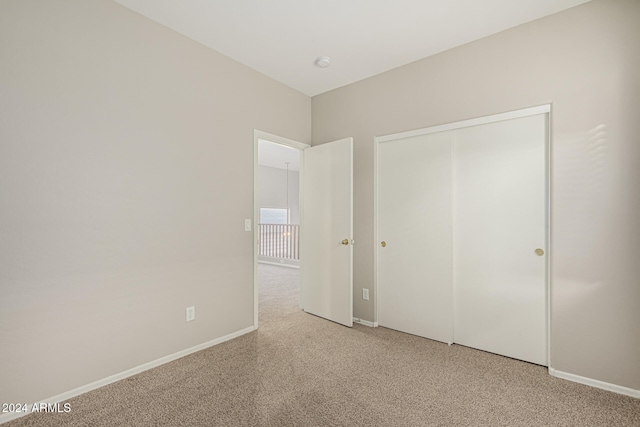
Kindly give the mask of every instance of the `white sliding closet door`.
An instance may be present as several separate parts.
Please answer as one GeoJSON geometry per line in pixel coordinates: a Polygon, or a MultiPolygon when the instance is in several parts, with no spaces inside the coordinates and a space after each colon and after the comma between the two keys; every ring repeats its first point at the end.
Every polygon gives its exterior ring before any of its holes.
{"type": "Polygon", "coordinates": [[[454,236],[453,243],[454,341],[460,344],[547,366],[546,287],[546,152],[547,114],[530,116],[459,129],[454,132],[453,161],[453,222],[454,236]]]}
{"type": "Polygon", "coordinates": [[[452,287],[451,174],[451,132],[442,132],[380,143],[378,147],[378,214],[378,323],[383,326],[436,340],[451,343],[453,336],[452,287]]]}

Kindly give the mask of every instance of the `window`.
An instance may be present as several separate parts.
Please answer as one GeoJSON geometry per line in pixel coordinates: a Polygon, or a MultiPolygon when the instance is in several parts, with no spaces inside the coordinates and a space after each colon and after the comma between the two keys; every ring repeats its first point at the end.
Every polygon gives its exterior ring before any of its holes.
{"type": "Polygon", "coordinates": [[[288,224],[288,210],[280,208],[260,208],[260,213],[259,224],[288,224]]]}

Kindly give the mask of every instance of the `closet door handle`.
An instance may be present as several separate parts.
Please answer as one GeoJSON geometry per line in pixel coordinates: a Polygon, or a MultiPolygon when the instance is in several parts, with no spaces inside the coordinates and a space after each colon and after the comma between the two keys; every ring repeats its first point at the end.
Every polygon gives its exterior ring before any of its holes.
{"type": "Polygon", "coordinates": [[[540,248],[538,248],[534,250],[535,254],[539,256],[543,256],[544,254],[544,250],[540,248]]]}
{"type": "Polygon", "coordinates": [[[386,247],[387,244],[386,241],[382,241],[380,244],[382,248],[386,247]]]}

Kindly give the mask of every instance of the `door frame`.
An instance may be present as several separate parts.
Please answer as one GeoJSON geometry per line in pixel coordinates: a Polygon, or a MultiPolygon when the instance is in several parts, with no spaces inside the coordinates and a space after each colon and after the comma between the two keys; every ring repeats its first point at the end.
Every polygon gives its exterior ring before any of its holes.
{"type": "Polygon", "coordinates": [[[378,324],[378,246],[379,238],[378,234],[379,172],[379,144],[395,140],[434,133],[454,130],[462,128],[541,114],[546,114],[545,168],[545,225],[546,245],[545,250],[547,255],[545,259],[546,264],[545,283],[546,305],[546,331],[547,359],[548,369],[552,371],[551,346],[551,266],[552,261],[551,218],[551,116],[552,104],[544,104],[538,106],[486,116],[439,125],[408,131],[374,137],[374,248],[374,285],[375,293],[374,316],[375,323],[378,324]]]}
{"type": "MultiPolygon", "coordinates": [[[[254,134],[253,138],[254,142],[253,195],[253,243],[254,253],[253,260],[254,316],[253,325],[256,330],[259,326],[259,295],[258,276],[259,240],[259,230],[258,226],[259,220],[259,194],[258,190],[259,186],[258,177],[259,173],[258,156],[258,140],[264,140],[273,143],[297,149],[300,151],[301,160],[300,165],[300,182],[302,182],[304,157],[304,150],[311,145],[265,132],[260,130],[254,129],[254,134]]],[[[302,186],[299,187],[299,202],[302,207],[302,204],[304,195],[302,186]]],[[[302,235],[304,221],[303,218],[304,213],[300,209],[300,229],[302,235]]],[[[302,262],[299,267],[302,268],[302,262]]]]}

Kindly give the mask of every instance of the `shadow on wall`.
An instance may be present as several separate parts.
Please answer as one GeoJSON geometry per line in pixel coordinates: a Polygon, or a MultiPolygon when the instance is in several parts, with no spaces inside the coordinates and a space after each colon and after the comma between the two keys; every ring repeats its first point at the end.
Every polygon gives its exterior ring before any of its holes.
{"type": "Polygon", "coordinates": [[[559,165],[552,171],[554,183],[561,183],[552,189],[553,195],[553,212],[562,212],[562,215],[555,215],[552,224],[553,229],[561,230],[562,236],[552,235],[554,250],[554,289],[555,303],[560,303],[567,308],[579,307],[583,297],[593,298],[590,294],[603,292],[606,279],[603,274],[608,268],[593,260],[606,259],[605,252],[610,250],[606,245],[614,218],[610,209],[611,203],[610,197],[605,190],[608,178],[605,174],[608,160],[607,155],[608,132],[606,124],[601,124],[583,133],[558,135],[554,142],[552,165],[559,165]],[[567,276],[564,271],[580,272],[580,276],[567,276]]]}

